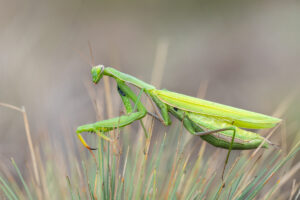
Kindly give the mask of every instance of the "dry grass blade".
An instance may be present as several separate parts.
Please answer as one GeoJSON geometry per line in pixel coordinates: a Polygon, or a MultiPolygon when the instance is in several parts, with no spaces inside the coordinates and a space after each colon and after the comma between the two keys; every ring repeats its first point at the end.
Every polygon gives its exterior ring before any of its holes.
{"type": "Polygon", "coordinates": [[[296,179],[293,179],[292,187],[291,190],[289,200],[293,200],[292,199],[296,192],[298,187],[299,187],[299,184],[296,185],[296,179]]]}
{"type": "MultiPolygon", "coordinates": [[[[282,117],[289,107],[294,100],[298,92],[299,91],[295,90],[288,95],[286,97],[277,108],[273,114],[273,116],[282,117]]],[[[284,120],[282,123],[282,131],[280,131],[281,136],[281,140],[282,148],[284,152],[287,152],[287,148],[286,133],[286,124],[284,120]]]]}
{"type": "Polygon", "coordinates": [[[281,187],[292,177],[300,170],[300,162],[297,163],[297,164],[293,166],[293,168],[289,170],[287,174],[286,174],[281,178],[277,181],[278,184],[275,191],[274,190],[272,195],[274,195],[280,188],[281,187]]]}
{"type": "Polygon", "coordinates": [[[157,47],[156,52],[153,69],[152,73],[152,77],[151,82],[152,84],[157,86],[158,88],[161,84],[162,78],[163,78],[163,74],[166,62],[168,52],[168,48],[169,44],[167,39],[166,38],[159,40],[157,47]]]}
{"type": "Polygon", "coordinates": [[[286,97],[277,108],[274,112],[273,115],[274,116],[278,117],[282,117],[295,98],[298,93],[298,92],[299,91],[295,90],[293,91],[288,95],[286,97]]]}
{"type": "Polygon", "coordinates": [[[11,109],[16,110],[20,112],[24,112],[23,111],[21,108],[14,106],[13,105],[0,102],[0,106],[6,107],[11,109]]]}
{"type": "Polygon", "coordinates": [[[26,133],[28,144],[29,144],[30,152],[32,159],[33,166],[34,172],[35,177],[38,185],[40,185],[40,180],[37,166],[35,153],[34,151],[31,135],[29,125],[27,114],[25,110],[25,107],[22,107],[23,112],[22,112],[23,114],[24,122],[26,133]]]}
{"type": "Polygon", "coordinates": [[[208,80],[205,80],[201,81],[201,83],[198,89],[197,96],[199,98],[204,99],[206,95],[209,81],[208,80]]]}
{"type": "Polygon", "coordinates": [[[29,147],[31,157],[33,166],[34,174],[36,183],[40,186],[40,180],[37,165],[36,156],[34,150],[31,136],[28,119],[26,111],[24,106],[20,108],[16,107],[16,106],[0,102],[0,106],[6,107],[11,109],[16,110],[22,113],[23,115],[24,124],[25,128],[26,136],[29,147]]]}
{"type": "Polygon", "coordinates": [[[91,63],[90,61],[91,66],[95,66],[95,59],[94,59],[92,47],[90,41],[88,41],[89,51],[90,51],[91,63]]]}
{"type": "Polygon", "coordinates": [[[89,58],[81,51],[77,49],[74,49],[74,51],[78,54],[80,54],[78,55],[82,58],[80,59],[83,59],[85,63],[88,63],[89,67],[92,67],[93,66],[92,63],[91,63],[89,58]]]}
{"type": "Polygon", "coordinates": [[[262,147],[264,143],[265,145],[265,142],[267,142],[269,138],[270,138],[280,125],[281,124],[277,125],[277,126],[273,128],[267,136],[267,137],[264,138],[263,143],[262,141],[258,148],[256,148],[254,152],[251,154],[250,158],[253,158],[262,147]]]}
{"type": "MultiPolygon", "coordinates": [[[[155,58],[152,73],[151,80],[151,84],[152,84],[158,87],[162,84],[161,83],[163,77],[166,61],[168,52],[168,48],[169,44],[167,39],[162,39],[158,42],[157,47],[155,54],[155,58]]],[[[154,108],[156,115],[157,113],[160,117],[160,113],[155,106],[151,100],[150,100],[146,102],[145,107],[149,112],[152,112],[154,108]],[[149,106],[152,105],[153,109],[149,106]]],[[[147,116],[144,122],[145,127],[148,127],[150,122],[148,117],[147,119],[147,116]]],[[[141,137],[143,129],[141,127],[138,132],[138,133],[140,136],[141,137]]]]}
{"type": "Polygon", "coordinates": [[[103,79],[104,82],[105,96],[107,111],[108,118],[112,118],[113,116],[114,110],[113,112],[112,98],[110,84],[109,78],[106,76],[104,76],[103,79]]]}

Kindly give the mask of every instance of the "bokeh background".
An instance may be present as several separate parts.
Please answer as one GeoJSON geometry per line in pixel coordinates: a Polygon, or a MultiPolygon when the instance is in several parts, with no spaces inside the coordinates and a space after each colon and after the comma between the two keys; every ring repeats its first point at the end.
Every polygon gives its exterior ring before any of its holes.
{"type": "MultiPolygon", "coordinates": [[[[131,74],[147,82],[153,80],[153,67],[162,59],[162,71],[155,75],[159,87],[194,96],[204,91],[206,99],[225,104],[271,115],[282,105],[284,112],[283,117],[286,121],[286,134],[282,141],[282,136],[272,136],[271,140],[280,144],[284,140],[287,148],[299,132],[300,108],[299,104],[300,74],[300,2],[292,1],[118,1],[59,0],[51,1],[1,1],[0,12],[0,101],[18,106],[25,106],[28,116],[34,144],[38,145],[42,140],[49,140],[56,148],[49,151],[64,150],[65,135],[68,131],[67,139],[77,141],[75,131],[77,126],[96,121],[96,114],[88,90],[93,86],[90,80],[90,64],[93,59],[95,63],[114,67],[123,72],[131,74]],[[94,59],[90,54],[89,42],[91,45],[94,59]],[[163,54],[164,58],[159,58],[159,52],[163,54]]],[[[25,166],[30,159],[22,115],[15,111],[0,106],[0,154],[1,166],[8,162],[13,156],[19,166],[25,166]]],[[[115,105],[112,110],[113,116],[118,116],[122,108],[111,80],[112,100],[115,105]]],[[[99,109],[105,110],[105,93],[102,86],[98,86],[98,96],[103,102],[99,109]]],[[[74,148],[84,148],[80,144],[74,148]]],[[[107,112],[102,118],[108,118],[107,112]]]]}

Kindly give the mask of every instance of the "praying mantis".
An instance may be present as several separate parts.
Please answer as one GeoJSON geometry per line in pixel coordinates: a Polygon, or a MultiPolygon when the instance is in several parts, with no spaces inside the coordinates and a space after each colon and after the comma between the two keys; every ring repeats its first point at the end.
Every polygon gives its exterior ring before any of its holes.
{"type": "MultiPolygon", "coordinates": [[[[228,161],[231,150],[245,150],[258,148],[262,144],[262,148],[267,148],[270,142],[258,134],[254,132],[242,129],[242,128],[255,129],[272,128],[282,121],[281,119],[254,112],[249,111],[217,103],[185,95],[165,90],[157,90],[154,86],[149,84],[130,75],[121,72],[113,68],[98,65],[91,68],[92,80],[96,85],[104,75],[114,78],[117,84],[117,89],[125,108],[127,114],[118,117],[105,120],[90,124],[83,125],[78,127],[76,132],[79,139],[86,148],[90,150],[96,150],[86,143],[81,134],[84,132],[103,133],[120,127],[124,127],[144,117],[149,114],[157,119],[167,126],[171,124],[170,114],[182,122],[187,131],[193,135],[201,137],[204,140],[214,146],[227,149],[228,151],[223,172],[228,161]],[[156,115],[147,111],[140,99],[142,93],[145,93],[155,104],[159,111],[156,115]],[[132,91],[128,84],[132,85],[141,90],[138,96],[132,91]]],[[[105,139],[106,136],[102,134],[105,139]]]]}

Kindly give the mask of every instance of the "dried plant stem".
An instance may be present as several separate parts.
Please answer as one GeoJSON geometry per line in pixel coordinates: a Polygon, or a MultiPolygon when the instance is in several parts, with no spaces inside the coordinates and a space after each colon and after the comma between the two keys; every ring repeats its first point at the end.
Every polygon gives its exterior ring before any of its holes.
{"type": "Polygon", "coordinates": [[[0,106],[6,107],[11,109],[16,110],[22,113],[23,115],[25,129],[27,141],[29,146],[30,153],[32,161],[34,174],[36,183],[40,186],[40,180],[37,165],[36,158],[34,150],[31,136],[28,119],[26,111],[24,106],[23,106],[20,108],[17,107],[9,104],[3,103],[0,102],[0,106]]]}

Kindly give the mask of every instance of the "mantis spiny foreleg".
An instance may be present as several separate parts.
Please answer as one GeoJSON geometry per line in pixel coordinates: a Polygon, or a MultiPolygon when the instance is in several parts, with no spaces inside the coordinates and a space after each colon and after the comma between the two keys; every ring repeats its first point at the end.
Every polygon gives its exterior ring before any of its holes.
{"type": "Polygon", "coordinates": [[[119,93],[124,104],[127,114],[122,116],[110,119],[97,122],[92,124],[88,124],[78,127],[77,132],[77,134],[80,140],[85,147],[91,150],[93,150],[96,148],[91,148],[85,141],[81,135],[82,132],[104,132],[109,131],[116,128],[121,127],[127,126],[133,122],[142,118],[146,115],[147,112],[145,108],[142,104],[139,99],[134,93],[123,81],[117,80],[118,90],[119,93]],[[137,110],[135,113],[131,105],[130,100],[136,105],[137,110]]]}

